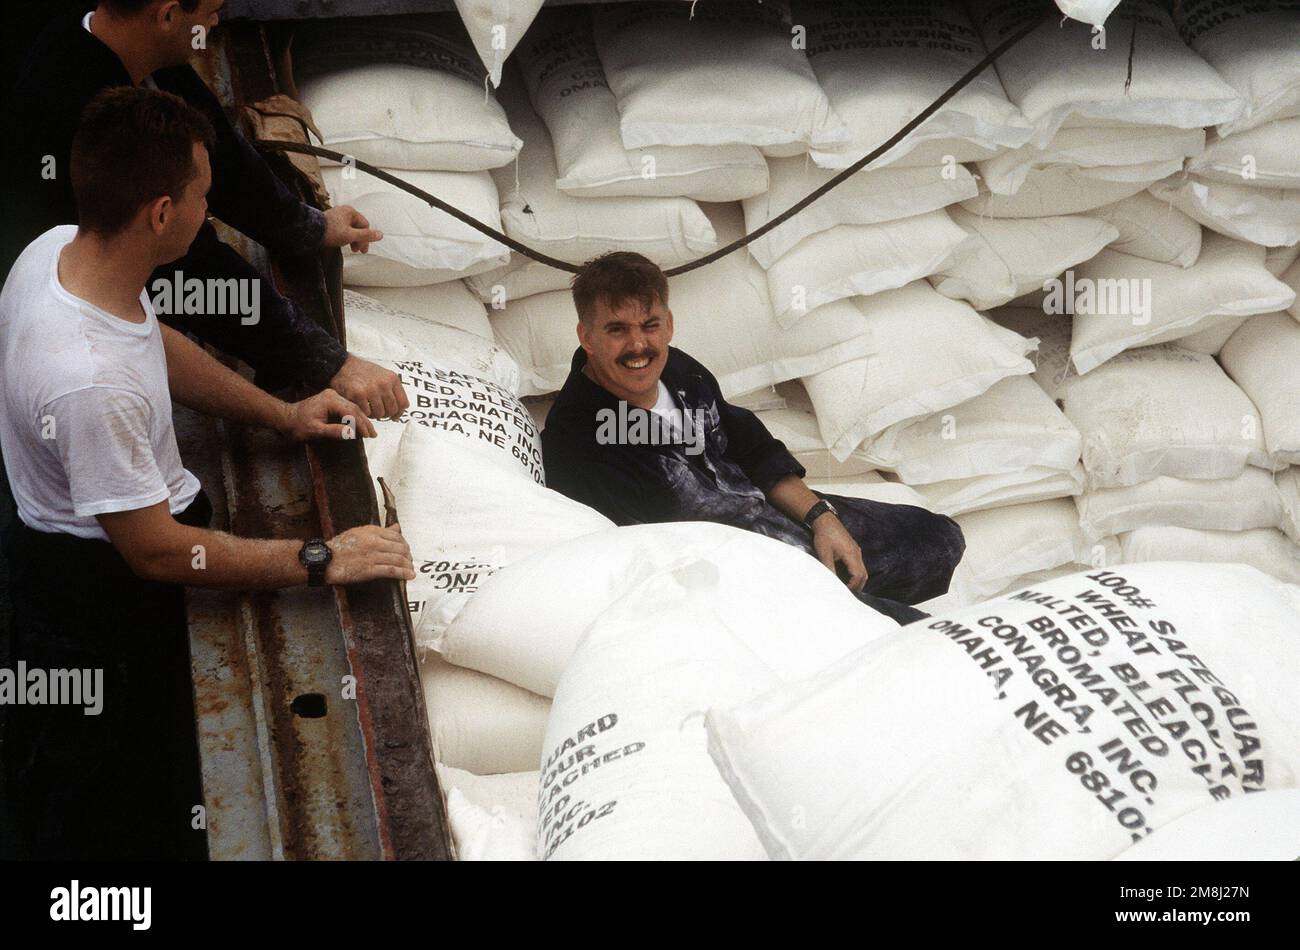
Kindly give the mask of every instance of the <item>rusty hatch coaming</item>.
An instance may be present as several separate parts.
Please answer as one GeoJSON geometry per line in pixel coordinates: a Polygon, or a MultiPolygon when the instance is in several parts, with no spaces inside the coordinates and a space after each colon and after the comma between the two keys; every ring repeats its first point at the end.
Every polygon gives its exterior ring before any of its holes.
{"type": "MultiPolygon", "coordinates": [[[[441,798],[436,779],[416,653],[398,583],[389,581],[334,589],[334,596],[308,589],[244,594],[191,590],[188,595],[192,657],[211,851],[213,858],[348,858],[437,859],[451,856],[441,798]],[[345,677],[355,678],[356,701],[344,698],[345,677]]],[[[274,435],[193,416],[183,424],[186,458],[214,499],[214,525],[250,537],[308,538],[380,521],[363,448],[358,441],[291,445],[274,435]]],[[[261,24],[230,24],[213,34],[203,76],[229,109],[277,92],[277,57],[261,24]]],[[[278,289],[336,335],[342,336],[338,251],[270,262],[251,241],[235,241],[240,250],[273,275],[278,289]]],[[[278,156],[269,158],[274,168],[292,180],[278,156]]]]}

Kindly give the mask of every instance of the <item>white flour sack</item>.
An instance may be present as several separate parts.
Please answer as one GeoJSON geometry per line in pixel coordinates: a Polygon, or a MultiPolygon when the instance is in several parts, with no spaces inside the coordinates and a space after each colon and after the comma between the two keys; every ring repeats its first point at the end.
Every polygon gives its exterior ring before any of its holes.
{"type": "Polygon", "coordinates": [[[1190,267],[1198,258],[1202,242],[1202,229],[1198,222],[1169,204],[1158,200],[1147,191],[1142,191],[1130,197],[1090,211],[1090,216],[1104,220],[1118,230],[1118,236],[1109,246],[1112,250],[1152,261],[1190,267]]]}
{"type": "Polygon", "coordinates": [[[1070,266],[1090,259],[1119,236],[1118,229],[1100,218],[1081,215],[1012,219],[984,218],[959,208],[951,208],[946,211],[954,222],[974,237],[973,252],[958,256],[929,278],[931,284],[944,295],[967,301],[978,310],[986,310],[1003,304],[1032,290],[1040,289],[1046,281],[1059,275],[1070,266]]]}
{"type": "Polygon", "coordinates": [[[1072,323],[1058,315],[1045,313],[1042,307],[1041,296],[1030,305],[1022,305],[1016,302],[989,312],[988,317],[1002,327],[1038,341],[1032,359],[1036,365],[1031,378],[1054,400],[1058,398],[1061,386],[1067,377],[1076,375],[1070,366],[1070,349],[1072,323]]]}
{"type": "Polygon", "coordinates": [[[1069,471],[1079,463],[1081,447],[1079,431],[1029,376],[1014,376],[999,381],[978,397],[915,421],[895,424],[866,444],[862,453],[880,468],[895,472],[904,483],[913,485],[1024,471],[1033,467],[1069,471]]]}
{"type": "MultiPolygon", "coordinates": [[[[1180,39],[1166,6],[1158,0],[1131,0],[1114,11],[1100,31],[1083,22],[1050,18],[1000,57],[995,65],[1006,94],[1034,127],[1032,142],[1041,147],[1049,143],[1066,117],[1072,114],[1096,120],[1194,129],[1238,118],[1247,106],[1239,94],[1180,39]]],[[[987,48],[992,49],[1030,20],[1042,16],[1042,6],[1033,0],[973,0],[969,8],[987,48]]]]}
{"type": "Polygon", "coordinates": [[[775,386],[767,386],[736,397],[731,402],[735,405],[757,412],[773,409],[787,409],[787,399],[778,392],[775,386]]]}
{"type": "Polygon", "coordinates": [[[1287,308],[1293,317],[1300,320],[1300,260],[1296,260],[1280,277],[1291,289],[1297,293],[1297,298],[1287,308]]]}
{"type": "Polygon", "coordinates": [[[379,167],[413,170],[480,171],[509,163],[521,146],[497,101],[484,95],[483,70],[459,38],[430,31],[407,19],[366,18],[341,29],[335,23],[298,25],[292,49],[300,96],[322,133],[324,146],[379,167]]]}
{"type": "Polygon", "coordinates": [[[1119,547],[1113,538],[1091,545],[1080,532],[1075,505],[1067,498],[1001,507],[963,514],[956,518],[966,541],[966,550],[954,574],[947,593],[925,603],[921,608],[929,613],[939,614],[978,603],[1000,593],[1022,576],[1070,565],[1072,573],[1088,566],[1100,567],[1118,561],[1119,547]]]}
{"type": "Polygon", "coordinates": [[[535,844],[539,774],[536,770],[509,774],[481,776],[459,769],[438,765],[438,779],[446,804],[446,812],[458,861],[537,861],[535,844]]]}
{"type": "Polygon", "coordinates": [[[1115,861],[1293,861],[1300,858],[1300,791],[1293,789],[1278,789],[1271,791],[1215,802],[1197,809],[1165,826],[1144,840],[1121,853],[1115,861]]]}
{"type": "Polygon", "coordinates": [[[449,281],[444,283],[423,287],[408,287],[396,288],[355,286],[355,292],[370,298],[388,308],[419,319],[425,322],[455,327],[491,342],[492,331],[483,302],[465,286],[464,281],[449,281]]]}
{"type": "Polygon", "coordinates": [[[1229,236],[1269,247],[1300,243],[1300,187],[1282,188],[1266,187],[1250,184],[1203,180],[1194,175],[1183,173],[1152,184],[1150,190],[1155,197],[1171,204],[1210,229],[1229,236]]]}
{"type": "Polygon", "coordinates": [[[604,610],[642,581],[703,557],[735,541],[740,529],[713,523],[697,522],[640,525],[610,528],[559,544],[517,561],[486,580],[480,591],[431,646],[453,663],[488,674],[550,698],[582,634],[604,610]]]}
{"type": "Polygon", "coordinates": [[[1228,531],[1281,527],[1284,519],[1282,500],[1270,472],[1251,466],[1233,479],[1185,479],[1163,476],[1132,486],[1089,491],[1077,498],[1080,527],[1088,537],[1109,536],[1127,532],[1146,525],[1157,525],[1228,531]]]}
{"type": "Polygon", "coordinates": [[[1146,526],[1120,536],[1123,561],[1130,563],[1161,561],[1190,561],[1223,564],[1244,564],[1258,569],[1292,585],[1300,584],[1300,548],[1281,531],[1265,528],[1242,531],[1212,531],[1166,526],[1146,526]]]}
{"type": "Polygon", "coordinates": [[[1297,786],[1300,774],[1300,637],[1300,593],[1250,568],[1224,565],[1155,564],[1091,570],[919,623],[872,642],[827,670],[742,704],[716,703],[707,716],[710,752],[772,857],[798,859],[1095,860],[1112,858],[1184,815],[1219,800],[1297,786]]]}
{"type": "Polygon", "coordinates": [[[593,36],[589,9],[575,8],[545,10],[524,39],[517,54],[534,109],[547,126],[555,151],[559,191],[576,196],[683,196],[703,201],[734,201],[764,192],[769,185],[765,157],[752,145],[679,146],[665,145],[626,150],[620,137],[618,104],[606,81],[593,36]]]}
{"type": "Polygon", "coordinates": [[[1116,181],[1140,180],[1159,173],[1170,174],[1181,171],[1186,157],[1200,154],[1205,146],[1205,132],[1201,128],[1183,129],[1162,126],[1126,126],[1122,127],[1073,127],[1060,129],[1044,148],[1028,145],[1002,152],[977,164],[980,176],[991,192],[1010,196],[1018,191],[1030,170],[1061,166],[1081,176],[1116,181]]]}
{"type": "Polygon", "coordinates": [[[702,558],[727,566],[728,584],[747,584],[788,598],[781,606],[771,605],[766,594],[753,607],[726,601],[732,617],[748,619],[761,614],[771,618],[757,624],[785,622],[789,629],[815,629],[797,618],[814,603],[855,613],[860,605],[834,575],[803,551],[744,530],[707,521],[617,527],[558,544],[512,564],[486,581],[480,591],[432,645],[451,663],[481,671],[544,696],[553,695],[583,634],[610,605],[647,579],[667,574],[702,558]]]}
{"type": "Polygon", "coordinates": [[[544,430],[545,422],[553,405],[555,400],[554,396],[532,396],[522,400],[529,412],[539,432],[544,430]]]}
{"type": "Polygon", "coordinates": [[[872,354],[802,378],[816,413],[823,439],[836,459],[845,460],[859,445],[895,424],[916,419],[974,398],[1005,377],[1031,373],[1034,367],[1024,356],[1033,349],[1033,342],[988,321],[965,303],[944,297],[922,280],[902,287],[852,301],[864,316],[872,344],[872,354]]]}
{"type": "Polygon", "coordinates": [[[611,525],[597,512],[544,487],[540,443],[528,411],[504,390],[494,391],[481,381],[455,380],[442,373],[430,379],[408,363],[399,367],[405,377],[420,383],[426,404],[412,403],[412,423],[403,428],[390,484],[396,494],[403,532],[411,549],[418,577],[406,585],[417,643],[435,638],[489,573],[536,550],[611,525]],[[456,383],[485,398],[462,399],[456,383]]]}
{"type": "Polygon", "coordinates": [[[995,595],[999,597],[1015,593],[1028,587],[1039,585],[1058,578],[1077,574],[1082,569],[1082,565],[1076,564],[1065,564],[1058,567],[1034,572],[1020,576],[1010,583],[1002,590],[995,595]]]}
{"type": "Polygon", "coordinates": [[[1110,14],[1119,4],[1119,0],[1055,0],[1057,6],[1067,17],[1090,24],[1103,25],[1110,14]]]}
{"type": "Polygon", "coordinates": [[[525,771],[535,767],[539,759],[550,706],[549,700],[514,685],[479,672],[454,666],[430,650],[421,659],[420,674],[436,760],[445,765],[484,775],[525,771]]]}
{"type": "MultiPolygon", "coordinates": [[[[578,198],[556,190],[557,164],[548,132],[530,105],[522,80],[512,68],[498,93],[511,121],[525,141],[517,165],[492,171],[501,196],[501,220],[506,234],[533,249],[571,263],[581,263],[609,250],[638,251],[665,268],[686,262],[717,248],[716,238],[707,218],[695,202],[683,197],[626,197],[578,198]]],[[[558,275],[564,288],[572,275],[546,267],[550,275],[558,275]]]]}
{"type": "Polygon", "coordinates": [[[660,145],[723,145],[786,146],[785,155],[817,148],[840,148],[847,142],[847,130],[833,111],[802,49],[796,49],[779,9],[736,0],[714,0],[698,5],[669,0],[634,4],[606,4],[592,8],[595,39],[607,81],[618,102],[622,142],[628,149],[660,145]]]}
{"type": "Polygon", "coordinates": [[[1258,412],[1247,395],[1225,374],[1213,358],[1170,343],[1125,351],[1086,375],[1068,378],[1059,389],[1060,405],[1083,436],[1082,459],[1091,489],[1135,485],[1161,475],[1193,479],[1221,479],[1239,476],[1248,464],[1267,464],[1258,412]]]}
{"type": "MultiPolygon", "coordinates": [[[[762,270],[740,250],[710,265],[669,279],[669,306],[674,318],[673,344],[701,362],[715,375],[725,397],[744,393],[860,358],[872,350],[862,314],[848,301],[838,301],[814,310],[791,329],[782,329],[772,314],[762,270]]],[[[578,345],[576,330],[578,320],[570,291],[558,291],[515,300],[491,317],[498,341],[522,365],[525,395],[558,391],[570,372],[573,354],[578,345]]],[[[738,205],[705,205],[720,236],[727,242],[742,232],[738,205]]]]}
{"type": "Polygon", "coordinates": [[[396,495],[399,515],[419,576],[406,586],[417,638],[427,629],[432,636],[460,607],[487,574],[537,548],[611,524],[596,512],[542,487],[542,452],[536,426],[517,397],[497,382],[431,363],[377,360],[397,372],[411,404],[398,421],[376,421],[378,436],[364,445],[371,474],[384,477],[396,495]]]}
{"type": "Polygon", "coordinates": [[[923,507],[954,518],[970,512],[1013,505],[1019,505],[1077,495],[1083,490],[1084,474],[1081,464],[1070,470],[1042,467],[1031,467],[1019,471],[914,485],[924,500],[923,507]]]}
{"type": "Polygon", "coordinates": [[[344,310],[349,352],[368,359],[431,361],[444,367],[491,379],[513,392],[519,389],[519,371],[510,355],[493,343],[489,334],[487,338],[463,328],[474,317],[486,323],[482,305],[458,281],[419,290],[426,292],[432,317],[421,317],[362,293],[348,289],[344,291],[344,310]],[[445,323],[435,318],[444,317],[456,323],[445,323]]]}
{"type": "Polygon", "coordinates": [[[1088,373],[1122,351],[1138,346],[1181,340],[1204,332],[1207,345],[1190,344],[1190,348],[1215,352],[1247,316],[1280,310],[1292,302],[1294,292],[1264,267],[1264,248],[1213,233],[1205,235],[1197,262],[1190,267],[1162,264],[1107,249],[1045,285],[1044,307],[1048,313],[1074,315],[1071,360],[1080,373],[1088,373]]]}
{"type": "Polygon", "coordinates": [[[790,327],[821,305],[857,295],[869,295],[898,288],[927,276],[976,246],[976,241],[941,209],[909,218],[864,225],[838,225],[804,238],[766,269],[772,306],[782,326],[790,327]]]}
{"type": "MultiPolygon", "coordinates": [[[[964,165],[933,166],[861,170],[777,227],[748,245],[750,251],[763,268],[768,268],[805,238],[841,225],[862,225],[915,217],[976,195],[978,190],[974,178],[964,165]]],[[[802,157],[768,159],[771,179],[770,189],[743,202],[746,230],[751,233],[839,174],[810,164],[802,157]]]]}
{"type": "MultiPolygon", "coordinates": [[[[782,407],[755,411],[759,418],[772,435],[781,441],[796,459],[807,471],[806,480],[859,476],[874,471],[876,465],[858,448],[843,460],[836,460],[823,440],[811,402],[802,383],[795,379],[779,385],[776,391],[784,397],[786,405],[782,407]]],[[[848,494],[837,489],[826,489],[834,493],[848,494]]]]}
{"type": "MultiPolygon", "coordinates": [[[[366,254],[343,249],[343,281],[349,285],[412,287],[443,282],[502,265],[508,260],[506,246],[395,186],[355,168],[322,166],[322,176],[333,205],[352,205],[385,235],[382,241],[371,244],[366,254]]],[[[402,171],[400,178],[491,226],[500,230],[497,188],[488,172],[402,171]]]]}
{"type": "Polygon", "coordinates": [[[500,86],[503,68],[507,58],[526,32],[542,5],[543,0],[455,0],[455,5],[483,64],[487,68],[493,86],[500,86]]]}
{"type": "Polygon", "coordinates": [[[807,478],[806,484],[818,491],[855,498],[861,498],[891,504],[911,505],[923,508],[927,507],[925,500],[920,494],[910,487],[901,483],[885,481],[878,473],[868,472],[858,476],[843,476],[821,479],[807,478]]]}
{"type": "Polygon", "coordinates": [[[996,218],[1033,218],[1081,213],[1121,200],[1142,191],[1163,176],[1158,162],[1148,165],[1131,167],[1140,176],[1134,180],[1106,180],[1081,174],[1078,169],[1062,166],[1028,170],[1022,185],[1014,195],[992,194],[984,185],[976,197],[960,202],[961,207],[975,214],[996,218]]]}
{"type": "MultiPolygon", "coordinates": [[[[490,463],[516,467],[538,481],[542,480],[539,436],[529,417],[514,394],[519,380],[518,369],[507,353],[485,341],[448,329],[442,340],[427,348],[428,359],[420,360],[371,357],[374,362],[396,372],[408,398],[408,408],[397,420],[373,419],[377,435],[364,443],[370,474],[393,481],[398,475],[397,455],[402,438],[410,423],[440,430],[461,441],[490,463]]],[[[354,305],[346,312],[350,331],[357,314],[374,314],[374,310],[354,305]]]]}
{"type": "Polygon", "coordinates": [[[1268,248],[1266,252],[1265,265],[1269,272],[1283,280],[1296,289],[1295,281],[1289,281],[1287,276],[1289,270],[1295,276],[1300,277],[1300,271],[1292,271],[1292,267],[1300,258],[1300,243],[1289,247],[1283,246],[1268,248]]]}
{"type": "Polygon", "coordinates": [[[763,850],[743,812],[708,758],[703,716],[712,704],[740,702],[790,679],[809,675],[897,626],[857,601],[834,575],[809,556],[778,541],[738,530],[747,537],[733,547],[646,580],[600,615],[585,634],[557,686],[545,742],[539,801],[538,852],[543,859],[738,860],[763,858],[763,850]]]}
{"type": "Polygon", "coordinates": [[[532,295],[569,288],[573,274],[533,260],[522,254],[511,251],[508,264],[465,277],[465,285],[493,310],[502,310],[509,301],[532,295]]]}
{"type": "Polygon", "coordinates": [[[1246,108],[1240,117],[1220,124],[1217,131],[1226,135],[1252,128],[1276,119],[1300,115],[1300,12],[1293,6],[1278,2],[1262,5],[1245,0],[1184,0],[1175,7],[1174,18],[1185,42],[1203,58],[1246,99],[1246,108]]]}
{"type": "MultiPolygon", "coordinates": [[[[520,370],[511,355],[488,339],[398,311],[362,294],[345,289],[344,315],[349,351],[396,371],[407,396],[409,407],[398,420],[372,419],[378,435],[364,442],[369,469],[374,476],[392,479],[396,477],[396,457],[402,434],[412,420],[428,425],[483,424],[494,430],[498,423],[505,424],[512,437],[532,446],[537,436],[512,409],[521,379],[520,370]]],[[[486,438],[474,445],[491,455],[499,450],[486,438]]],[[[443,287],[461,287],[458,282],[443,287]]]]}
{"type": "Polygon", "coordinates": [[[802,409],[784,408],[755,413],[770,433],[782,442],[799,463],[807,470],[807,478],[828,478],[862,474],[874,470],[875,465],[858,449],[842,462],[835,460],[822,439],[815,415],[802,409]]]}
{"type": "Polygon", "coordinates": [[[1288,464],[1300,464],[1300,324],[1286,313],[1274,313],[1251,318],[1228,340],[1220,355],[1221,364],[1260,411],[1265,445],[1274,467],[1281,468],[1288,464]]]}
{"type": "Polygon", "coordinates": [[[1300,153],[1295,146],[1300,140],[1300,116],[1270,122],[1256,128],[1224,137],[1213,136],[1204,152],[1188,161],[1186,170],[1203,180],[1250,186],[1254,185],[1290,189],[1300,188],[1300,153]]]}
{"type": "Polygon", "coordinates": [[[1290,467],[1276,477],[1276,484],[1282,503],[1284,514],[1280,527],[1293,542],[1300,545],[1300,468],[1290,467]]]}
{"type": "MultiPolygon", "coordinates": [[[[844,169],[884,143],[981,60],[987,52],[960,4],[949,0],[882,5],[862,4],[852,0],[794,3],[792,21],[807,29],[807,56],[834,110],[850,130],[848,146],[812,152],[817,165],[844,169]]],[[[958,163],[986,157],[1005,147],[1014,147],[1026,141],[1032,129],[1008,99],[992,69],[986,69],[906,138],[871,163],[869,169],[891,164],[936,164],[945,160],[958,163]]]]}

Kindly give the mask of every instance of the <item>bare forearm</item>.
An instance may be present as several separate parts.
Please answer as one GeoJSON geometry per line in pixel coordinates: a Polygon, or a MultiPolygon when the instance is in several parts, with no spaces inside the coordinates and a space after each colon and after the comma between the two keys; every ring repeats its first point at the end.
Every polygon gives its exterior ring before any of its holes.
{"type": "Polygon", "coordinates": [[[248,539],[236,537],[225,532],[178,526],[175,536],[164,548],[151,553],[148,559],[147,574],[154,580],[203,588],[232,589],[279,589],[307,583],[307,571],[297,558],[302,543],[294,540],[248,539]]]}
{"type": "Polygon", "coordinates": [[[770,503],[796,521],[801,521],[810,508],[820,499],[797,475],[787,475],[776,483],[767,493],[767,498],[770,503]]]}
{"type": "MultiPolygon", "coordinates": [[[[295,540],[244,539],[222,532],[187,526],[174,520],[165,501],[145,508],[96,516],[111,541],[136,575],[150,580],[198,587],[240,589],[276,589],[305,584],[308,572],[298,559],[301,543],[295,540]]],[[[344,585],[384,578],[409,580],[415,577],[410,551],[397,526],[360,525],[329,539],[330,558],[326,561],[324,581],[332,585],[344,585]]]]}
{"type": "Polygon", "coordinates": [[[288,404],[268,394],[222,364],[182,334],[164,326],[163,337],[167,360],[170,392],[176,402],[205,414],[235,422],[280,430],[285,427],[289,410],[288,404]]]}

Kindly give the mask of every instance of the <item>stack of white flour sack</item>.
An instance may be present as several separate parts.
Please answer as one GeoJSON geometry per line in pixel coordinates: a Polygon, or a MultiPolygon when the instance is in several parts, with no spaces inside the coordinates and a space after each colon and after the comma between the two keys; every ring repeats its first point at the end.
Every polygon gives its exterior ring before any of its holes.
{"type": "Polygon", "coordinates": [[[609,250],[638,251],[668,270],[752,232],[882,144],[1009,35],[1044,13],[1040,0],[698,0],[545,7],[537,0],[457,0],[458,13],[303,25],[293,45],[298,88],[328,146],[346,157],[323,170],[332,201],[356,205],[386,235],[363,255],[344,250],[348,347],[399,372],[412,407],[365,446],[371,471],[392,486],[419,571],[407,591],[453,843],[462,859],[909,857],[1115,858],[1296,857],[1300,830],[1300,604],[1300,9],[1296,0],[1100,0],[1066,3],[913,132],[827,194],[741,251],[669,280],[676,345],[713,370],[727,399],[755,411],[825,492],[922,506],[957,519],[968,544],[949,591],[905,630],[858,603],[820,563],[792,548],[727,526],[693,523],[623,527],[547,488],[538,435],[577,345],[569,273],[539,263],[356,167],[357,160],[386,169],[537,251],[577,265],[609,250]]]}

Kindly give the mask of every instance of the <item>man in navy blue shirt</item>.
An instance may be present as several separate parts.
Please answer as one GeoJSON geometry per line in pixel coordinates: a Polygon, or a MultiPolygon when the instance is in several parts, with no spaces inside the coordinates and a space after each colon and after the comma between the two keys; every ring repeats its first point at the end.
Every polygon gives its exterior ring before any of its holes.
{"type": "Polygon", "coordinates": [[[542,435],[547,485],[605,514],[618,525],[703,519],[745,528],[799,547],[837,572],[858,598],[903,623],[926,616],[909,605],[944,594],[965,547],[960,529],[952,519],[918,508],[813,492],[802,480],[806,471],[751,411],[726,403],[710,370],[670,344],[673,329],[666,278],[656,265],[637,253],[613,252],[588,263],[573,283],[580,344],[569,375],[548,416],[542,435]]]}

